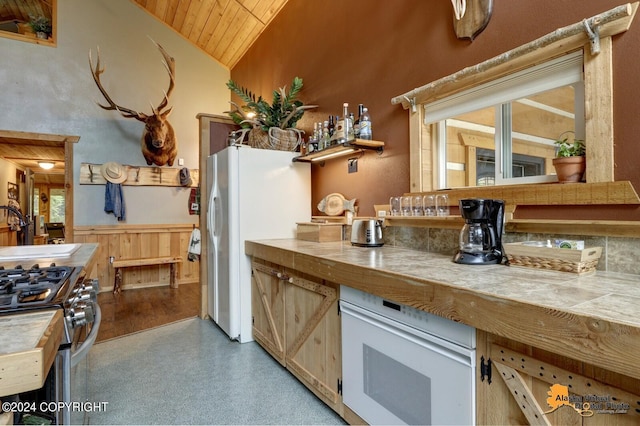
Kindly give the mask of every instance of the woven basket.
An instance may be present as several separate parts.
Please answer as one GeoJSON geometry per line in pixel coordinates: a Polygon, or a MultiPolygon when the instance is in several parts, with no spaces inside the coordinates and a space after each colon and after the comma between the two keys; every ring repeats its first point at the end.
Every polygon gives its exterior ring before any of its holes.
{"type": "Polygon", "coordinates": [[[270,128],[268,133],[264,131],[260,128],[256,127],[249,132],[249,145],[255,148],[276,150],[289,151],[295,151],[302,141],[302,137],[303,131],[294,128],[282,129],[274,127],[270,128]]]}
{"type": "Polygon", "coordinates": [[[521,243],[509,243],[504,245],[504,250],[510,265],[527,267],[532,268],[543,269],[582,274],[595,272],[602,251],[602,247],[592,247],[579,250],[526,246],[521,243]]]}

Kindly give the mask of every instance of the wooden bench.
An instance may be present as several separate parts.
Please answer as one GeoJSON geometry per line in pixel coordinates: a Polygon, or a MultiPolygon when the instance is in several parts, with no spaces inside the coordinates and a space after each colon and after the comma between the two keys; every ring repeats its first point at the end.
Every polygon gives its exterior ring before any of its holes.
{"type": "Polygon", "coordinates": [[[177,271],[176,264],[182,262],[182,258],[178,257],[158,257],[156,258],[140,258],[136,259],[114,260],[112,264],[115,274],[113,293],[118,293],[121,291],[122,279],[122,268],[135,267],[169,264],[170,268],[170,288],[177,288],[177,271]]]}

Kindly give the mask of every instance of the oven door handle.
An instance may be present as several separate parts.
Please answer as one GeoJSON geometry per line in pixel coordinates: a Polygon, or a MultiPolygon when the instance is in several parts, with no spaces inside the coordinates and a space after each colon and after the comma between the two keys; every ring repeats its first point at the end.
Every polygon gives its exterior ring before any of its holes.
{"type": "Polygon", "coordinates": [[[97,337],[100,326],[101,320],[101,311],[100,307],[96,302],[95,307],[95,315],[91,330],[85,341],[71,354],[71,358],[70,362],[72,367],[76,366],[77,364],[85,358],[88,352],[95,342],[97,337]]]}

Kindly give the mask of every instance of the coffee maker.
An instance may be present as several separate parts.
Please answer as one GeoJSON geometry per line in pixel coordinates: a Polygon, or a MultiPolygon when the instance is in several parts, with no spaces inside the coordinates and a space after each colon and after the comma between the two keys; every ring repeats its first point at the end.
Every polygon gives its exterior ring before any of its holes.
{"type": "Polygon", "coordinates": [[[462,264],[500,264],[503,258],[502,237],[504,218],[504,201],[489,199],[460,199],[459,204],[461,215],[465,220],[465,224],[460,233],[459,242],[459,249],[453,258],[454,262],[462,264]]]}

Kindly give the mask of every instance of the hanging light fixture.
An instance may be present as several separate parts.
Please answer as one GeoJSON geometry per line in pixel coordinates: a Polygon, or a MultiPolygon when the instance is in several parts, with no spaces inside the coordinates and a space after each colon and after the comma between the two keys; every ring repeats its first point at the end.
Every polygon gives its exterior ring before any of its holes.
{"type": "Polygon", "coordinates": [[[39,166],[43,169],[48,170],[52,169],[54,166],[54,162],[46,161],[40,161],[39,163],[38,161],[39,166]]]}

